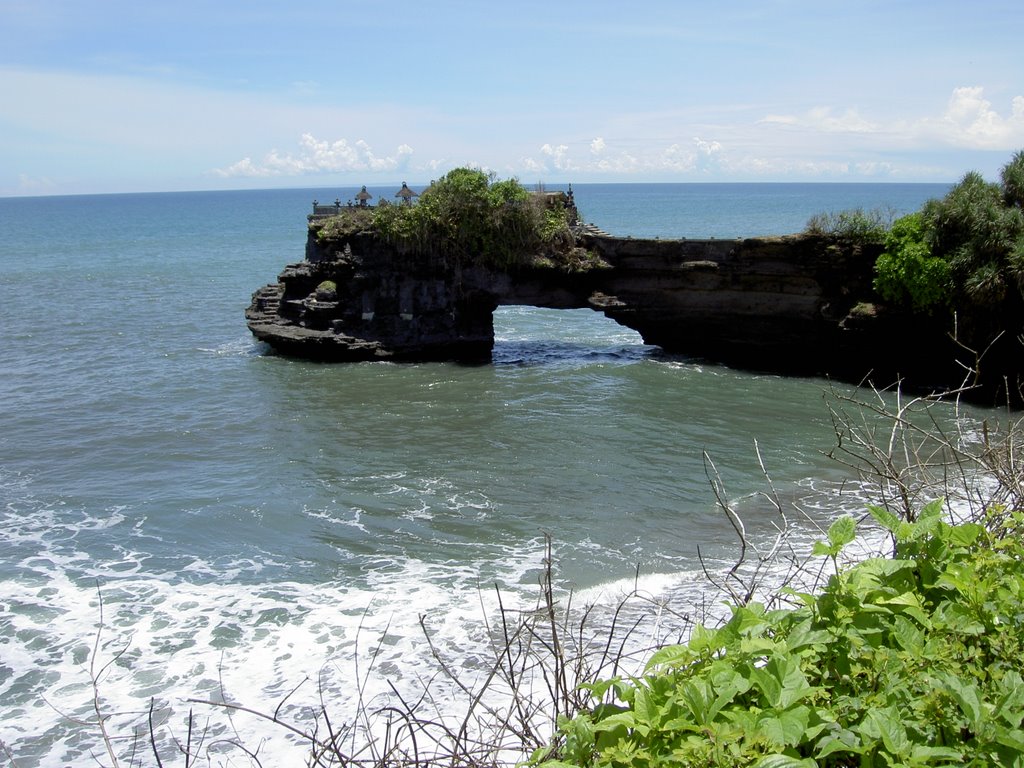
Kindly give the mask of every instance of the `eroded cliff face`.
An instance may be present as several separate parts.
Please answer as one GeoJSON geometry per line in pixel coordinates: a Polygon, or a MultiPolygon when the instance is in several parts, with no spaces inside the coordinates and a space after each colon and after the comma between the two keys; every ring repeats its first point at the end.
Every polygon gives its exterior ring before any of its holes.
{"type": "Polygon", "coordinates": [[[889,311],[875,303],[870,283],[878,248],[840,239],[805,235],[735,240],[644,240],[612,237],[590,230],[580,231],[577,242],[595,258],[574,270],[538,258],[531,265],[508,270],[396,252],[368,232],[321,242],[311,229],[305,261],[286,267],[275,283],[257,291],[246,314],[251,332],[283,354],[335,361],[382,359],[488,361],[493,344],[492,312],[500,305],[529,305],[554,308],[591,308],[640,333],[645,342],[671,352],[765,371],[827,375],[854,381],[869,377],[881,387],[902,376],[923,387],[957,385],[964,370],[956,363],[965,351],[951,342],[942,323],[889,311]]]}

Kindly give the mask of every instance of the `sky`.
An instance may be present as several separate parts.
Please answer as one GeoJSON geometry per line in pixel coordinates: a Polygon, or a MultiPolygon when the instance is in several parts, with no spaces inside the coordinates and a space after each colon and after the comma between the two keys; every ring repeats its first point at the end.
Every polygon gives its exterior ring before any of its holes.
{"type": "Polygon", "coordinates": [[[476,167],[528,183],[757,181],[954,182],[973,169],[992,179],[1024,142],[1024,4],[1017,0],[874,0],[584,1],[570,0],[370,0],[345,2],[246,0],[0,0],[0,196],[292,187],[427,182],[458,166],[476,167]]]}

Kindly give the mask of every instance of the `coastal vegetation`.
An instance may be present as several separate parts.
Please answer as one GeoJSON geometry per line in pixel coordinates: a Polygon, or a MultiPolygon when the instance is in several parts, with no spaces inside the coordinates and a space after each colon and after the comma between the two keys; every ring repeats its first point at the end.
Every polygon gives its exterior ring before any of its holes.
{"type": "Polygon", "coordinates": [[[999,182],[988,182],[978,172],[970,171],[942,198],[929,200],[920,210],[894,219],[891,213],[859,209],[815,214],[808,222],[805,231],[809,234],[826,235],[884,244],[884,251],[876,262],[874,288],[882,299],[898,307],[929,314],[1001,309],[1012,312],[1020,308],[1024,291],[1024,150],[1017,152],[1001,170],[999,182]]]}
{"type": "Polygon", "coordinates": [[[838,441],[830,455],[871,482],[877,502],[860,521],[844,516],[826,528],[806,563],[783,585],[757,584],[757,569],[730,569],[729,618],[721,624],[695,627],[686,642],[654,651],[639,676],[609,676],[583,686],[592,699],[576,716],[563,718],[552,744],[534,753],[532,765],[550,768],[644,767],[664,764],[772,768],[912,766],[1024,766],[1024,680],[1019,672],[1024,643],[1024,477],[1019,457],[1024,420],[1012,410],[984,422],[977,433],[959,416],[949,432],[935,415],[941,401],[930,398],[862,398],[833,391],[826,398],[838,441]],[[843,557],[864,528],[885,531],[891,547],[887,555],[843,557]]]}
{"type": "Polygon", "coordinates": [[[374,217],[374,227],[386,240],[402,250],[439,256],[459,264],[481,263],[501,269],[524,264],[541,253],[567,253],[574,248],[574,238],[569,227],[565,206],[559,201],[549,201],[538,195],[531,195],[515,178],[499,180],[493,175],[472,168],[456,168],[437,180],[421,194],[417,205],[377,206],[374,217]]]}
{"type": "MultiPolygon", "coordinates": [[[[612,678],[585,685],[595,705],[560,725],[556,757],[541,751],[535,765],[554,766],[759,766],[763,768],[805,768],[833,766],[1024,766],[1024,683],[1018,667],[1024,651],[1024,571],[1024,513],[993,507],[980,522],[944,523],[941,499],[927,504],[912,523],[880,507],[870,507],[871,517],[894,537],[895,549],[891,558],[871,558],[849,568],[838,567],[819,593],[789,591],[799,608],[769,611],[762,603],[732,604],[730,621],[717,628],[696,627],[687,643],[657,650],[637,679],[612,678]]],[[[855,535],[855,519],[846,516],[833,523],[814,553],[835,563],[855,535]]]]}
{"type": "Polygon", "coordinates": [[[413,258],[436,259],[453,266],[481,265],[502,269],[530,266],[554,266],[577,272],[600,265],[586,250],[577,247],[571,225],[573,212],[564,194],[531,193],[514,178],[500,180],[482,170],[458,167],[435,181],[421,194],[415,204],[384,204],[371,208],[350,208],[322,222],[312,222],[319,240],[340,240],[362,231],[373,231],[400,252],[413,258]]]}
{"type": "Polygon", "coordinates": [[[999,182],[989,182],[976,172],[969,172],[943,198],[928,201],[921,210],[897,220],[885,238],[886,249],[876,264],[876,289],[884,299],[917,311],[952,312],[982,309],[1000,314],[1019,313],[1024,297],[1024,151],[1018,151],[1002,169],[999,182]]]}
{"type": "Polygon", "coordinates": [[[814,215],[808,220],[805,231],[809,234],[823,235],[853,239],[863,242],[882,242],[893,220],[893,212],[880,209],[865,210],[861,208],[832,212],[821,212],[814,215]]]}

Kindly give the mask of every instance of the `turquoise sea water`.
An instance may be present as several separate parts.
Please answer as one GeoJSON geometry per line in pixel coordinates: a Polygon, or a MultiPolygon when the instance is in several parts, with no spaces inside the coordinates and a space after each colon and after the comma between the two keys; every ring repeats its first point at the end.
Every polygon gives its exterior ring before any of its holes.
{"type": "MultiPolygon", "coordinates": [[[[582,590],[590,601],[613,604],[619,585],[633,586],[638,567],[643,588],[684,614],[701,598],[697,547],[714,559],[733,550],[732,530],[716,509],[702,456],[710,454],[755,537],[773,535],[754,440],[782,496],[822,520],[863,504],[848,476],[822,456],[833,440],[820,380],[756,375],[661,353],[597,313],[509,307],[497,312],[494,363],[486,366],[365,364],[332,366],[274,357],[250,338],[242,313],[251,293],[302,255],[311,199],[346,201],[356,189],[332,189],[0,199],[0,311],[4,342],[0,367],[0,736],[22,767],[80,765],[101,748],[97,731],[71,722],[92,712],[88,665],[102,610],[106,659],[123,650],[100,688],[117,725],[131,729],[153,700],[168,728],[180,728],[191,698],[225,697],[251,705],[273,704],[308,675],[344,708],[353,694],[351,663],[386,635],[364,695],[412,689],[432,665],[418,626],[422,614],[453,661],[470,675],[483,646],[496,583],[511,601],[530,601],[551,534],[560,588],[582,590]]],[[[813,213],[857,207],[909,211],[947,189],[942,185],[575,185],[584,218],[615,234],[649,237],[729,237],[798,232],[813,213]]],[[[254,721],[234,724],[251,741],[272,735],[262,754],[296,760],[283,736],[254,721]]],[[[315,704],[319,694],[313,684],[290,701],[315,704]]],[[[211,734],[229,731],[214,715],[211,734]]]]}

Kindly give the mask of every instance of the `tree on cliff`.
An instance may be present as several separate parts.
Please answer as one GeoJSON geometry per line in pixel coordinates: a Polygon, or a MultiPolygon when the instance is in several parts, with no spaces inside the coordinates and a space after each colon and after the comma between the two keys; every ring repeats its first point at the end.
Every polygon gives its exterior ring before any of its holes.
{"type": "Polygon", "coordinates": [[[374,228],[389,242],[404,252],[420,254],[462,264],[478,262],[505,268],[526,262],[542,253],[567,253],[575,246],[564,207],[531,194],[514,179],[500,180],[478,169],[456,168],[436,182],[421,194],[417,205],[377,207],[374,218],[374,228]]]}
{"type": "Polygon", "coordinates": [[[961,311],[1000,310],[1000,314],[1019,314],[1024,302],[1024,151],[1018,151],[1002,170],[999,183],[988,182],[977,172],[969,172],[944,198],[929,200],[921,210],[895,222],[887,238],[885,251],[876,264],[875,288],[885,300],[921,311],[957,310],[961,311]]]}

